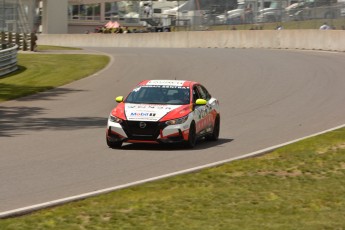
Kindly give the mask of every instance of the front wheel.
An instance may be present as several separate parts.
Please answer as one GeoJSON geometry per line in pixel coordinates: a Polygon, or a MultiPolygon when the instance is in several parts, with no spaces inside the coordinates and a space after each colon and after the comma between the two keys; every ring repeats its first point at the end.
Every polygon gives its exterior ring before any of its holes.
{"type": "Polygon", "coordinates": [[[122,144],[122,141],[118,141],[114,142],[115,141],[109,141],[108,138],[106,140],[108,147],[112,148],[117,149],[121,148],[122,144]]]}
{"type": "Polygon", "coordinates": [[[334,19],[335,17],[334,13],[330,12],[327,12],[324,16],[324,18],[329,19],[334,19]]]}
{"type": "Polygon", "coordinates": [[[193,121],[192,124],[190,126],[189,132],[188,139],[186,143],[186,147],[189,148],[194,148],[196,144],[196,129],[195,124],[193,121]]]}
{"type": "Polygon", "coordinates": [[[268,22],[276,22],[277,21],[275,16],[268,16],[267,19],[268,22]]]}
{"type": "Polygon", "coordinates": [[[206,136],[206,139],[212,141],[217,141],[219,139],[220,127],[220,119],[219,114],[216,118],[214,126],[212,133],[208,136],[206,136]]]}

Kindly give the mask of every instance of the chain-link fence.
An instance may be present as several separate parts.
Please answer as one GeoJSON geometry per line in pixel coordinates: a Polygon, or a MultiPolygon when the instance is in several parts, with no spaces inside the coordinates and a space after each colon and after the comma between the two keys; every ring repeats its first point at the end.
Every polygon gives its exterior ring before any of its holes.
{"type": "MultiPolygon", "coordinates": [[[[88,30],[97,23],[105,25],[109,21],[118,22],[117,26],[137,28],[143,32],[150,32],[190,30],[206,30],[239,29],[318,29],[325,23],[329,24],[327,28],[342,29],[345,25],[345,0],[186,0],[170,1],[166,0],[156,1],[115,1],[101,2],[96,0],[92,1],[79,1],[69,2],[69,21],[74,27],[88,25],[92,26],[86,30],[88,30]]],[[[109,29],[107,32],[116,31],[114,26],[109,29]]]]}
{"type": "Polygon", "coordinates": [[[237,9],[228,10],[225,8],[215,10],[211,9],[188,11],[178,11],[176,18],[176,22],[177,29],[182,30],[215,29],[321,29],[345,29],[345,1],[321,0],[305,0],[296,2],[283,0],[261,1],[257,1],[247,0],[249,1],[238,2],[237,9]]]}
{"type": "MultiPolygon", "coordinates": [[[[147,22],[148,26],[168,25],[172,26],[174,30],[201,30],[224,29],[315,29],[319,29],[322,25],[327,24],[324,28],[331,29],[345,29],[345,0],[246,0],[242,1],[226,0],[211,1],[203,0],[192,0],[188,1],[177,1],[176,11],[171,10],[170,13],[166,11],[161,14],[153,13],[143,13],[143,10],[139,11],[139,20],[147,22]]],[[[153,3],[152,8],[152,12],[160,12],[153,3]]]]}
{"type": "Polygon", "coordinates": [[[39,0],[0,0],[0,31],[6,31],[20,33],[29,33],[34,31],[38,29],[39,23],[39,17],[37,9],[38,9],[39,0]]]}

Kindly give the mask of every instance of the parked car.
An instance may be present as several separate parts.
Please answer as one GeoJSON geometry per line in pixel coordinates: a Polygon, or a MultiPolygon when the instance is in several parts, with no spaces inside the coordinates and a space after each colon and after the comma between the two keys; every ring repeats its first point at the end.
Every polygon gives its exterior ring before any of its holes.
{"type": "Polygon", "coordinates": [[[254,10],[253,8],[253,4],[254,6],[255,2],[247,1],[249,2],[239,2],[236,9],[235,9],[228,11],[224,14],[218,15],[216,19],[217,24],[225,24],[234,25],[250,23],[254,23],[254,15],[256,8],[256,6],[254,10]]]}
{"type": "Polygon", "coordinates": [[[285,11],[291,20],[299,20],[320,19],[333,19],[344,16],[345,10],[345,2],[330,1],[320,0],[305,0],[288,7],[285,11]]]}
{"type": "Polygon", "coordinates": [[[111,148],[120,148],[124,142],[133,143],[182,143],[191,149],[195,146],[197,139],[204,137],[208,140],[218,140],[220,128],[220,120],[219,101],[211,95],[205,87],[198,82],[181,80],[146,80],[139,83],[126,97],[120,96],[115,99],[119,103],[111,112],[108,121],[106,133],[106,139],[107,145],[111,148]]]}
{"type": "Polygon", "coordinates": [[[285,0],[273,0],[272,2],[271,0],[269,7],[263,9],[258,12],[257,21],[258,22],[263,22],[261,23],[268,22],[279,22],[285,20],[284,16],[286,15],[285,13],[285,9],[288,5],[288,3],[290,0],[289,1],[285,0]]]}

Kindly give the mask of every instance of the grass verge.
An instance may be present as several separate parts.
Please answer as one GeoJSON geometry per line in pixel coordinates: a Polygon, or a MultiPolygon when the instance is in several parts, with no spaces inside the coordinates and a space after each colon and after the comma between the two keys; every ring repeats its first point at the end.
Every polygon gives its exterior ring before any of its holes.
{"type": "Polygon", "coordinates": [[[0,229],[10,230],[53,229],[180,229],[280,229],[345,229],[345,128],[338,130],[283,147],[266,155],[232,162],[227,164],[193,173],[182,175],[121,190],[100,196],[41,211],[17,218],[0,220],[0,229]]]}
{"type": "Polygon", "coordinates": [[[19,70],[11,74],[9,74],[0,78],[0,102],[9,100],[33,94],[57,87],[85,77],[89,76],[105,67],[109,62],[109,57],[101,55],[68,54],[28,54],[18,53],[18,62],[19,70]]]}

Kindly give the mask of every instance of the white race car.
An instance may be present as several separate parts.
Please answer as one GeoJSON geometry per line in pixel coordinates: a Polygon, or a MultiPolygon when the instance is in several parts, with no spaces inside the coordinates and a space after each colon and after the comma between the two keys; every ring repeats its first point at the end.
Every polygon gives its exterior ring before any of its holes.
{"type": "Polygon", "coordinates": [[[129,94],[125,99],[122,95],[115,99],[119,103],[111,112],[108,121],[106,133],[106,139],[107,145],[111,148],[120,148],[124,142],[133,143],[183,143],[190,148],[194,147],[198,138],[204,137],[209,140],[218,140],[220,128],[220,120],[219,101],[211,96],[204,86],[197,82],[181,80],[146,80],[139,83],[129,94]]]}

